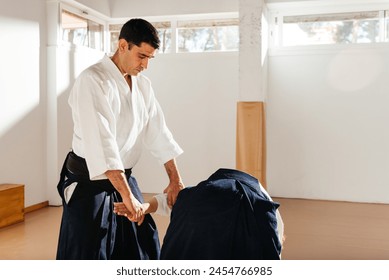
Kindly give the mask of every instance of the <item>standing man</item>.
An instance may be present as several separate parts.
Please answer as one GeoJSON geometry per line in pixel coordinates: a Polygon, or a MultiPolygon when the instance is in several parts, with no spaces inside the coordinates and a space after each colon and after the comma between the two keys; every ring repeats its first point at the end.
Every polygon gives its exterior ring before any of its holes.
{"type": "Polygon", "coordinates": [[[72,148],[65,160],[58,185],[58,190],[63,202],[63,212],[56,259],[160,259],[160,246],[155,223],[149,214],[145,215],[142,207],[143,197],[135,179],[131,174],[131,169],[137,163],[143,149],[148,149],[165,168],[170,182],[164,191],[168,197],[168,203],[171,208],[175,202],[179,191],[184,188],[175,160],[183,151],[173,138],[171,133],[167,127],[159,104],[155,97],[150,81],[139,72],[147,68],[150,59],[154,57],[160,43],[156,29],[148,22],[142,19],[132,19],[123,25],[119,36],[118,49],[111,58],[105,56],[99,62],[83,71],[75,82],[69,98],[74,125],[72,148]],[[131,214],[131,222],[126,218],[115,215],[113,211],[114,202],[122,201],[131,214]]]}

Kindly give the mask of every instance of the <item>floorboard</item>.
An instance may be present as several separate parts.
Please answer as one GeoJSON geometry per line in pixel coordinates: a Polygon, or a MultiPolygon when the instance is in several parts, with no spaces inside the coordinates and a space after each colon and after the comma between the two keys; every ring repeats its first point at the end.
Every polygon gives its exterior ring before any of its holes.
{"type": "MultiPolygon", "coordinates": [[[[284,220],[286,238],[282,254],[282,258],[286,260],[389,260],[389,205],[310,200],[298,199],[272,198],[281,204],[279,209],[284,220]]],[[[0,260],[51,260],[55,258],[62,208],[49,206],[26,214],[24,222],[8,226],[0,229],[0,260]]],[[[159,230],[161,243],[169,222],[168,217],[153,215],[159,230]]]]}

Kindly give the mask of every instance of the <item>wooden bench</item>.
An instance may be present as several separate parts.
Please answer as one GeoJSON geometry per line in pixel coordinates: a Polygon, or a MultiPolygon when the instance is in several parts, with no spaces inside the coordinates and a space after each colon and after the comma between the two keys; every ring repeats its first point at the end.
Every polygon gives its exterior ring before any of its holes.
{"type": "Polygon", "coordinates": [[[0,184],[0,228],[13,224],[24,221],[24,185],[20,184],[0,184]]]}

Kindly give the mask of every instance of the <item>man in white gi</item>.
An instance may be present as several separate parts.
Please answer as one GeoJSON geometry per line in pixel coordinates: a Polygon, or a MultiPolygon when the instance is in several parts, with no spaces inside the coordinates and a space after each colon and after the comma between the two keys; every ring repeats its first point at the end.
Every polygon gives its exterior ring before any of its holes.
{"type": "Polygon", "coordinates": [[[118,49],[111,58],[105,56],[99,62],[83,71],[76,81],[70,94],[69,101],[72,111],[74,126],[72,150],[66,157],[58,186],[58,191],[62,198],[64,207],[57,252],[57,259],[159,259],[160,245],[154,221],[150,215],[144,215],[144,210],[142,206],[143,198],[135,179],[131,174],[131,169],[137,163],[143,149],[148,149],[165,168],[169,179],[169,184],[164,191],[167,195],[170,208],[175,202],[179,191],[184,188],[175,160],[182,152],[166,125],[162,111],[155,97],[150,81],[139,72],[147,68],[149,60],[154,57],[160,43],[156,29],[147,21],[140,19],[131,19],[123,26],[119,36],[118,49]],[[144,218],[143,224],[139,225],[113,213],[113,203],[122,200],[134,222],[144,218]]]}

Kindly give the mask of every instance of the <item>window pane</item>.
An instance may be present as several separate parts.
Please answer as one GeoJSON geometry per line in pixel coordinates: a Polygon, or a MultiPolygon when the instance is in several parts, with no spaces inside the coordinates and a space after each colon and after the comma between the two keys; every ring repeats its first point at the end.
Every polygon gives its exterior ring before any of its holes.
{"type": "Polygon", "coordinates": [[[172,41],[171,43],[172,37],[172,33],[171,22],[152,22],[152,25],[157,29],[159,37],[161,44],[160,43],[159,53],[167,53],[172,51],[172,41]]]}
{"type": "Polygon", "coordinates": [[[379,12],[367,12],[365,13],[350,13],[340,14],[318,15],[294,16],[290,16],[284,17],[283,28],[283,45],[286,46],[307,45],[328,44],[368,43],[379,42],[379,12]]]}
{"type": "Polygon", "coordinates": [[[117,49],[118,40],[120,32],[120,30],[123,25],[124,24],[111,24],[110,26],[109,24],[109,29],[110,37],[109,35],[110,41],[110,54],[113,55],[117,49]]]}
{"type": "Polygon", "coordinates": [[[71,13],[66,11],[62,11],[62,39],[67,42],[73,43],[74,44],[84,46],[87,41],[86,39],[87,33],[87,20],[83,18],[71,13]]]}
{"type": "Polygon", "coordinates": [[[234,51],[238,50],[239,42],[239,24],[238,19],[228,19],[224,20],[213,20],[191,21],[182,21],[178,22],[178,28],[177,32],[178,40],[178,52],[195,52],[218,51],[234,51]]]}
{"type": "Polygon", "coordinates": [[[100,50],[103,50],[103,25],[97,23],[74,14],[64,10],[63,9],[61,17],[62,35],[62,40],[72,43],[76,45],[84,46],[89,47],[100,50]]]}
{"type": "Polygon", "coordinates": [[[103,39],[104,30],[103,25],[96,23],[92,21],[88,20],[88,40],[89,38],[88,46],[95,49],[99,50],[103,50],[104,48],[104,37],[103,39]]]}
{"type": "Polygon", "coordinates": [[[172,32],[170,28],[169,29],[165,29],[159,28],[157,30],[161,42],[159,50],[160,53],[166,53],[171,52],[171,38],[172,32]]]}
{"type": "Polygon", "coordinates": [[[385,38],[385,42],[388,42],[389,40],[389,10],[386,10],[385,13],[385,36],[384,34],[385,38]]]}

